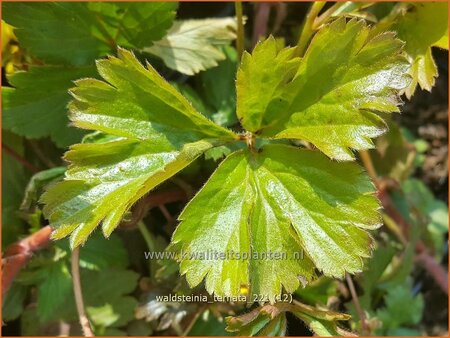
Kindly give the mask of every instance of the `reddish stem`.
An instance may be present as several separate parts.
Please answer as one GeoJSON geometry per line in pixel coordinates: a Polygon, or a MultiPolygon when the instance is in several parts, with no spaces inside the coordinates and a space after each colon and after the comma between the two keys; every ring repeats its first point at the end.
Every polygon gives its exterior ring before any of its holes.
{"type": "Polygon", "coordinates": [[[19,162],[26,168],[33,173],[36,173],[40,171],[40,170],[30,163],[15,151],[11,148],[5,144],[2,144],[2,148],[5,152],[11,156],[19,162]]]}
{"type": "MultiPolygon", "coordinates": [[[[51,227],[48,225],[38,231],[21,240],[9,246],[4,253],[2,261],[2,300],[5,300],[5,295],[17,274],[28,262],[34,253],[48,245],[51,241],[50,237],[52,231],[51,227]]],[[[139,222],[148,210],[157,206],[178,201],[186,200],[186,193],[180,189],[172,189],[174,190],[163,191],[152,194],[141,200],[138,204],[140,207],[134,210],[132,220],[127,222],[121,222],[127,226],[133,222],[139,222]]]]}
{"type": "Polygon", "coordinates": [[[5,300],[5,295],[12,283],[15,277],[22,267],[26,265],[34,252],[39,250],[46,246],[50,241],[50,235],[52,230],[50,226],[45,226],[45,227],[25,238],[9,246],[4,253],[4,257],[2,260],[2,299],[5,300]]]}
{"type": "MultiPolygon", "coordinates": [[[[415,250],[416,254],[415,261],[423,267],[430,275],[441,289],[448,295],[448,273],[443,266],[438,263],[433,256],[429,253],[427,248],[423,241],[417,240],[415,250]]],[[[383,206],[385,212],[399,225],[406,237],[408,237],[410,232],[411,226],[394,206],[392,200],[387,191],[386,186],[380,183],[378,186],[378,196],[383,206]]]]}

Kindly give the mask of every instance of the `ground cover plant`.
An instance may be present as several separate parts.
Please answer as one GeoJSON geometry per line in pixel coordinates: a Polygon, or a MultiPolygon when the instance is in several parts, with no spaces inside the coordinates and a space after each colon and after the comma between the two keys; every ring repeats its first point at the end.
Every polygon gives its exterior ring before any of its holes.
{"type": "Polygon", "coordinates": [[[138,2],[41,3],[2,3],[2,184],[2,309],[5,335],[133,335],[262,335],[441,335],[447,333],[448,255],[447,139],[448,7],[446,2],[417,3],[212,3],[138,2]]]}

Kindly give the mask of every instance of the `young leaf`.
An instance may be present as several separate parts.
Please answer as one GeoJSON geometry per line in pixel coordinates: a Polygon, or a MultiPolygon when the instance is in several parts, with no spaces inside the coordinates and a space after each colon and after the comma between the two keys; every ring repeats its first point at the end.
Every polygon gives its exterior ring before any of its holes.
{"type": "Polygon", "coordinates": [[[284,336],[286,332],[286,326],[287,326],[285,313],[277,308],[269,305],[257,308],[250,312],[236,317],[227,317],[225,318],[227,325],[226,330],[230,332],[237,332],[239,336],[264,336],[268,337],[277,336],[284,336]]]}
{"type": "Polygon", "coordinates": [[[313,278],[315,266],[329,276],[343,277],[346,272],[354,273],[361,270],[363,265],[362,258],[371,255],[372,239],[365,230],[380,226],[380,218],[378,213],[379,203],[373,195],[374,188],[369,179],[357,164],[332,162],[320,153],[282,145],[266,145],[259,154],[246,151],[238,151],[226,158],[199,193],[193,198],[179,217],[181,221],[173,236],[173,246],[181,252],[181,273],[185,274],[190,286],[196,286],[205,278],[208,292],[228,296],[238,296],[241,285],[249,285],[253,294],[263,295],[273,301],[282,291],[282,286],[288,292],[296,291],[300,280],[305,283],[313,278]],[[266,259],[269,252],[286,254],[284,259],[266,259]],[[211,252],[208,259],[201,259],[198,254],[211,252]],[[208,214],[200,214],[197,210],[209,210],[208,214]],[[239,253],[241,260],[235,255],[229,253],[239,253]],[[227,259],[221,259],[220,255],[226,255],[227,259]]]}
{"type": "Polygon", "coordinates": [[[61,64],[84,65],[90,64],[98,57],[114,51],[118,45],[131,48],[142,48],[163,37],[166,31],[172,24],[177,6],[177,2],[120,3],[95,2],[89,3],[76,2],[66,3],[62,2],[48,3],[6,3],[2,4],[4,18],[6,22],[17,28],[15,33],[24,48],[30,50],[31,54],[51,64],[61,64]]]}
{"type": "Polygon", "coordinates": [[[413,79],[409,86],[405,89],[405,94],[409,98],[413,95],[417,85],[426,90],[431,91],[438,73],[436,65],[432,56],[431,47],[436,47],[448,49],[448,2],[431,2],[429,3],[411,3],[411,9],[402,16],[398,17],[390,28],[398,32],[398,37],[402,40],[406,42],[405,50],[411,65],[409,72],[413,79]]]}
{"type": "Polygon", "coordinates": [[[236,22],[235,18],[225,18],[176,21],[165,37],[159,41],[154,42],[152,46],[143,49],[144,51],[155,55],[162,58],[167,67],[188,75],[192,75],[206,69],[217,66],[217,62],[225,59],[225,56],[219,47],[227,45],[236,38],[236,22]]]}
{"type": "Polygon", "coordinates": [[[340,335],[345,332],[339,328],[336,323],[337,321],[350,319],[349,315],[330,311],[322,310],[297,302],[294,304],[280,302],[273,305],[266,305],[255,309],[248,313],[235,317],[226,317],[227,326],[227,330],[231,332],[237,332],[243,336],[284,336],[286,329],[286,321],[285,312],[291,312],[306,323],[314,333],[320,336],[335,336],[340,335]]]}
{"type": "Polygon", "coordinates": [[[196,111],[188,101],[168,83],[149,65],[146,70],[129,51],[119,49],[118,58],[113,57],[97,62],[98,71],[107,82],[93,79],[84,79],[77,81],[77,87],[71,90],[75,100],[70,103],[69,107],[73,124],[81,128],[96,130],[119,137],[111,141],[97,144],[77,144],[64,156],[71,164],[67,171],[65,181],[58,184],[45,193],[42,199],[45,204],[44,212],[55,229],[52,237],[60,238],[71,234],[71,246],[75,247],[83,243],[101,221],[104,234],[108,236],[120,222],[123,215],[136,201],[153,188],[185,167],[201,154],[214,145],[231,141],[236,137],[232,132],[218,126],[196,111]]]}
{"type": "Polygon", "coordinates": [[[288,49],[277,51],[274,40],[270,39],[256,47],[253,56],[245,55],[239,72],[237,88],[238,104],[238,114],[241,118],[244,128],[264,137],[301,139],[310,142],[330,157],[339,160],[350,160],[355,158],[349,148],[358,150],[372,148],[373,144],[370,138],[378,136],[386,130],[385,124],[373,111],[382,111],[387,112],[398,111],[399,99],[397,93],[408,85],[410,79],[406,75],[408,64],[400,55],[402,48],[402,42],[394,38],[393,33],[384,33],[369,39],[370,30],[362,21],[352,20],[347,23],[342,18],[321,29],[315,36],[301,61],[288,58],[292,52],[288,49]],[[299,66],[293,66],[299,62],[299,66]]]}
{"type": "Polygon", "coordinates": [[[15,73],[7,79],[14,88],[2,88],[3,95],[3,128],[10,130],[20,135],[31,139],[50,136],[57,146],[62,148],[79,141],[83,135],[82,131],[69,127],[69,121],[67,117],[66,108],[70,98],[67,90],[72,86],[75,79],[94,76],[95,70],[93,66],[77,67],[53,66],[33,66],[27,71],[15,73]]]}

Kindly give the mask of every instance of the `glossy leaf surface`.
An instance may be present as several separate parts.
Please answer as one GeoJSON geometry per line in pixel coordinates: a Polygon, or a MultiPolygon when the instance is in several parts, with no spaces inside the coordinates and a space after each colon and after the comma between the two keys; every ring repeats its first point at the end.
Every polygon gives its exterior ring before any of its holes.
{"type": "Polygon", "coordinates": [[[357,164],[332,162],[320,153],[281,145],[269,145],[262,148],[262,153],[239,151],[227,157],[203,188],[190,202],[180,216],[181,223],[173,235],[173,244],[181,253],[181,271],[191,286],[195,286],[205,279],[208,292],[226,296],[238,295],[241,285],[250,285],[251,293],[266,296],[273,302],[282,291],[282,286],[288,292],[294,292],[301,283],[305,283],[313,278],[315,266],[329,276],[343,277],[345,273],[361,271],[363,265],[362,258],[370,256],[372,239],[366,230],[377,228],[381,224],[378,213],[379,203],[373,195],[374,189],[369,179],[357,164]],[[250,259],[237,259],[234,255],[227,259],[220,259],[220,255],[226,255],[232,252],[249,255],[250,259]],[[284,259],[264,259],[263,253],[285,253],[284,259]],[[199,259],[198,254],[208,252],[217,253],[216,258],[199,259]],[[198,210],[209,210],[207,214],[199,213],[198,210]]]}
{"type": "Polygon", "coordinates": [[[227,142],[235,138],[233,133],[216,125],[194,110],[191,104],[149,66],[145,69],[127,50],[119,50],[119,56],[97,62],[99,72],[105,81],[90,79],[78,80],[77,87],[71,90],[75,99],[70,105],[72,123],[81,128],[101,131],[117,137],[101,143],[73,145],[65,157],[70,163],[65,180],[52,188],[42,197],[46,205],[44,212],[56,229],[53,234],[54,238],[60,238],[71,234],[71,246],[75,247],[83,243],[101,221],[104,235],[109,235],[121,220],[123,215],[136,201],[150,190],[185,167],[206,150],[218,143],[227,142]]]}
{"type": "Polygon", "coordinates": [[[391,29],[397,31],[400,39],[406,42],[405,50],[411,65],[409,72],[412,77],[412,81],[405,91],[408,98],[412,96],[418,84],[423,89],[430,91],[434,85],[435,79],[438,75],[438,70],[432,55],[432,51],[431,47],[436,47],[448,49],[448,2],[434,2],[426,3],[412,3],[410,10],[402,16],[398,17],[391,29]]]}
{"type": "Polygon", "coordinates": [[[352,20],[346,23],[344,19],[339,19],[317,32],[296,70],[296,59],[289,59],[289,48],[277,52],[275,41],[270,39],[256,47],[253,56],[246,55],[239,71],[237,88],[238,106],[238,113],[245,128],[263,137],[300,139],[310,142],[330,157],[339,160],[350,160],[354,158],[350,149],[360,150],[374,147],[371,138],[381,135],[387,129],[384,123],[373,111],[393,112],[398,110],[399,101],[397,93],[408,85],[409,79],[406,75],[408,64],[401,56],[402,44],[392,33],[384,33],[369,39],[370,30],[362,21],[352,20]]]}

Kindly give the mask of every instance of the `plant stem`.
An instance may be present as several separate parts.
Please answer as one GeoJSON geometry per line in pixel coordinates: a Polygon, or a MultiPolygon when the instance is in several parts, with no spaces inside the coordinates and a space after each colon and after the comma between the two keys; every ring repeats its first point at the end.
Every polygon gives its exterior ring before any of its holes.
{"type": "Polygon", "coordinates": [[[237,23],[237,37],[236,44],[238,55],[238,56],[239,61],[242,57],[244,50],[244,42],[245,38],[244,36],[243,17],[242,2],[240,1],[236,1],[235,4],[235,11],[237,23]]]}
{"type": "Polygon", "coordinates": [[[345,2],[337,2],[329,8],[322,14],[316,18],[315,22],[313,24],[313,29],[317,29],[329,19],[341,6],[345,4],[345,2]]]}
{"type": "Polygon", "coordinates": [[[364,335],[369,333],[369,329],[367,325],[365,313],[363,309],[362,308],[357,295],[353,281],[349,274],[346,274],[346,279],[352,298],[354,304],[360,320],[361,322],[363,336],[364,335]]]}
{"type": "Polygon", "coordinates": [[[15,277],[21,269],[22,267],[26,265],[35,252],[47,246],[51,241],[50,237],[52,230],[48,225],[32,234],[8,246],[4,252],[2,260],[2,301],[5,301],[5,296],[15,277]]]}
{"type": "Polygon", "coordinates": [[[142,220],[138,224],[138,228],[142,235],[147,245],[147,247],[150,251],[154,251],[155,250],[155,246],[154,242],[153,237],[142,220]]]}
{"type": "Polygon", "coordinates": [[[29,143],[30,146],[33,150],[36,155],[43,164],[49,168],[52,168],[57,166],[51,161],[51,160],[46,157],[35,140],[30,140],[29,143]]]}
{"type": "MultiPolygon", "coordinates": [[[[142,235],[146,243],[147,247],[150,252],[152,252],[156,251],[155,242],[153,237],[151,233],[147,228],[144,222],[142,221],[141,220],[138,224],[138,228],[142,235]]],[[[155,274],[157,269],[156,261],[153,261],[151,258],[148,266],[150,271],[149,272],[151,276],[155,274]]]]}
{"type": "Polygon", "coordinates": [[[295,52],[295,56],[303,56],[307,45],[314,31],[314,23],[319,13],[326,3],[326,1],[315,1],[312,5],[306,17],[299,39],[295,52]]]}
{"type": "Polygon", "coordinates": [[[36,173],[40,171],[40,170],[33,165],[20,155],[14,150],[5,144],[2,144],[2,149],[8,154],[19,162],[32,173],[36,173]]]}
{"type": "Polygon", "coordinates": [[[406,246],[407,245],[407,241],[399,225],[390,216],[383,212],[382,215],[383,221],[385,226],[395,234],[402,244],[406,246]]]}
{"type": "Polygon", "coordinates": [[[363,164],[372,180],[377,184],[378,176],[372,161],[370,155],[367,150],[360,150],[359,153],[361,159],[363,163],[363,164]]]}
{"type": "Polygon", "coordinates": [[[94,335],[88,318],[87,317],[84,307],[84,303],[82,294],[80,278],[79,267],[79,246],[73,250],[71,258],[71,265],[73,285],[74,293],[80,324],[82,328],[83,333],[85,337],[93,337],[94,335]]]}

